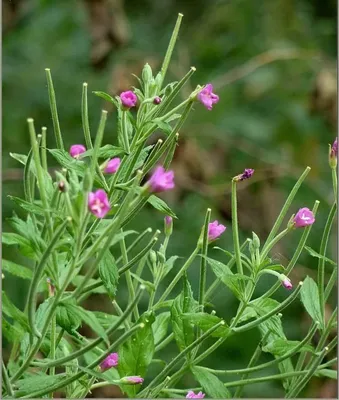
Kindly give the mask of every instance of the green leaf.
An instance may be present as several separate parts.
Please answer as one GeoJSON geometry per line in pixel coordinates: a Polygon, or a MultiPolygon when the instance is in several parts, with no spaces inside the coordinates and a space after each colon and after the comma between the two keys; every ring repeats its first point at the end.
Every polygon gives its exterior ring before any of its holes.
{"type": "Polygon", "coordinates": [[[21,327],[20,325],[13,325],[7,321],[4,317],[4,315],[2,315],[2,333],[5,338],[10,342],[12,343],[16,341],[21,341],[25,333],[25,332],[21,327]]]}
{"type": "MultiPolygon", "coordinates": [[[[271,341],[264,346],[262,347],[262,351],[270,353],[278,357],[282,356],[289,352],[293,351],[298,344],[299,346],[300,342],[298,341],[293,341],[282,339],[278,339],[271,341]]],[[[298,352],[314,352],[313,346],[309,345],[305,345],[300,349],[299,348],[298,352]]]]}
{"type": "Polygon", "coordinates": [[[26,165],[27,160],[28,156],[23,154],[14,153],[10,152],[9,155],[14,159],[21,163],[21,164],[26,165]]]}
{"type": "Polygon", "coordinates": [[[42,216],[44,215],[44,211],[43,207],[35,203],[31,203],[24,200],[18,197],[8,195],[8,198],[11,200],[16,204],[26,211],[27,211],[30,213],[36,214],[42,216]]]}
{"type": "Polygon", "coordinates": [[[83,176],[86,169],[86,164],[82,161],[78,159],[73,159],[75,158],[71,157],[67,151],[59,149],[47,149],[52,155],[60,165],[68,170],[73,170],[79,174],[81,176],[83,176]]]}
{"type": "Polygon", "coordinates": [[[2,271],[4,271],[10,274],[23,279],[28,279],[28,280],[32,279],[33,274],[31,270],[28,268],[17,264],[8,260],[3,259],[2,262],[2,271]]]}
{"type": "Polygon", "coordinates": [[[186,276],[184,278],[184,287],[182,292],[173,302],[171,309],[171,319],[173,332],[175,339],[180,351],[182,351],[189,345],[194,341],[194,329],[190,323],[182,318],[182,314],[187,313],[194,313],[196,306],[196,302],[193,297],[193,293],[190,286],[186,276]]]}
{"type": "Polygon", "coordinates": [[[79,306],[77,306],[77,310],[78,314],[84,323],[85,323],[96,333],[101,337],[103,338],[105,342],[109,345],[109,340],[104,328],[102,327],[95,314],[94,313],[79,306]]]}
{"type": "Polygon", "coordinates": [[[118,269],[114,258],[108,249],[99,265],[99,275],[110,297],[115,298],[119,276],[118,269]]]}
{"type": "MultiPolygon", "coordinates": [[[[144,377],[151,362],[152,361],[155,348],[152,326],[155,319],[153,313],[147,312],[139,318],[138,323],[143,323],[144,327],[137,330],[135,334],[130,337],[118,350],[119,356],[119,362],[118,369],[120,376],[140,376],[144,377]]],[[[140,388],[136,386],[120,385],[130,398],[134,396],[140,388]]]]}
{"type": "MultiPolygon", "coordinates": [[[[82,275],[78,275],[73,278],[72,283],[75,287],[82,286],[83,286],[84,276],[82,275]]],[[[96,288],[91,290],[91,294],[92,293],[104,294],[107,293],[106,289],[102,286],[100,286],[96,288]]],[[[90,279],[87,283],[88,286],[96,283],[100,283],[101,285],[101,281],[98,279],[90,279]]]]}
{"type": "Polygon", "coordinates": [[[166,215],[170,216],[174,218],[178,218],[177,217],[175,214],[163,200],[158,197],[154,195],[151,195],[148,199],[148,203],[149,203],[156,209],[166,215]]]}
{"type": "Polygon", "coordinates": [[[325,260],[327,262],[335,266],[338,264],[334,261],[326,257],[321,255],[311,248],[307,246],[305,246],[304,249],[306,249],[309,254],[313,257],[314,257],[325,260]]]}
{"type": "Polygon", "coordinates": [[[96,96],[100,97],[109,102],[113,104],[114,104],[118,109],[119,105],[116,99],[113,98],[113,97],[106,93],[101,91],[93,91],[93,92],[96,96]]]}
{"type": "Polygon", "coordinates": [[[2,290],[2,312],[6,315],[11,318],[16,322],[20,324],[22,328],[26,331],[30,331],[30,325],[29,327],[27,316],[20,310],[15,306],[7,296],[6,292],[2,290]]]}
{"type": "MultiPolygon", "coordinates": [[[[205,332],[207,331],[222,321],[222,319],[214,315],[206,313],[186,313],[182,314],[182,318],[199,327],[205,332]]],[[[224,337],[228,335],[230,331],[226,323],[224,326],[220,326],[217,330],[213,332],[211,336],[218,337],[224,337]]]]}
{"type": "Polygon", "coordinates": [[[216,276],[231,290],[238,299],[242,299],[242,291],[240,281],[245,281],[251,279],[247,276],[238,274],[233,274],[229,267],[221,262],[208,257],[202,256],[205,257],[208,263],[211,267],[216,276]]]}
{"type": "Polygon", "coordinates": [[[326,369],[320,369],[315,372],[315,376],[320,377],[326,377],[332,379],[337,380],[337,372],[336,370],[326,369]]]}
{"type": "Polygon", "coordinates": [[[194,366],[191,369],[196,379],[201,385],[209,398],[222,399],[231,398],[231,394],[228,389],[224,386],[223,382],[219,380],[216,376],[206,369],[202,367],[194,366]]]}
{"type": "Polygon", "coordinates": [[[156,127],[160,129],[168,135],[172,132],[172,128],[170,124],[167,122],[162,121],[157,118],[152,121],[158,126],[156,127]]]}
{"type": "Polygon", "coordinates": [[[307,276],[302,285],[301,290],[301,300],[306,310],[313,320],[315,322],[319,321],[323,327],[323,320],[320,305],[319,294],[317,285],[312,278],[307,276]]]}
{"type": "Polygon", "coordinates": [[[18,389],[16,393],[17,397],[21,396],[28,395],[33,392],[45,389],[62,381],[66,379],[66,373],[55,375],[49,375],[41,374],[22,379],[16,382],[18,389]]]}
{"type": "MultiPolygon", "coordinates": [[[[119,155],[124,154],[124,149],[120,147],[112,146],[114,145],[107,144],[99,149],[98,154],[98,158],[104,158],[106,159],[115,157],[119,155]]],[[[80,159],[90,156],[93,154],[93,149],[90,149],[80,155],[80,159]]]]}
{"type": "Polygon", "coordinates": [[[69,300],[70,301],[64,301],[59,303],[56,310],[56,320],[57,324],[68,332],[68,333],[73,334],[80,325],[81,323],[81,316],[78,310],[78,308],[74,302],[69,300]]]}
{"type": "Polygon", "coordinates": [[[156,318],[154,323],[152,326],[154,341],[155,345],[159,344],[164,338],[166,335],[168,330],[168,326],[170,318],[170,312],[166,312],[159,314],[156,318]]]}
{"type": "Polygon", "coordinates": [[[32,243],[27,239],[18,234],[10,232],[5,232],[3,233],[2,234],[2,243],[6,245],[17,245],[21,254],[27,257],[35,260],[39,259],[39,255],[35,249],[34,251],[34,247],[32,243]]]}
{"type": "MultiPolygon", "coordinates": [[[[95,315],[96,318],[100,324],[104,329],[107,329],[113,326],[118,321],[120,317],[116,315],[106,314],[108,313],[97,311],[92,311],[91,313],[95,315]]],[[[124,329],[124,327],[122,324],[117,328],[120,329],[124,329]]]]}
{"type": "Polygon", "coordinates": [[[179,257],[180,256],[172,256],[168,259],[167,259],[163,267],[162,274],[162,278],[163,278],[170,272],[173,267],[175,262],[179,257]]]}

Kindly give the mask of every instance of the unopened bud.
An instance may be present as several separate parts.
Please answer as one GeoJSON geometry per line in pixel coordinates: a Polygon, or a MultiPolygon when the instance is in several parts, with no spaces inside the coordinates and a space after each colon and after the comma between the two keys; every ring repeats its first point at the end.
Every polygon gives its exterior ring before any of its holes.
{"type": "Polygon", "coordinates": [[[153,100],[153,104],[158,105],[161,103],[162,99],[158,96],[156,96],[153,100]]]}
{"type": "Polygon", "coordinates": [[[170,216],[166,216],[164,219],[164,231],[166,236],[170,236],[172,234],[173,228],[173,218],[170,216]]]}

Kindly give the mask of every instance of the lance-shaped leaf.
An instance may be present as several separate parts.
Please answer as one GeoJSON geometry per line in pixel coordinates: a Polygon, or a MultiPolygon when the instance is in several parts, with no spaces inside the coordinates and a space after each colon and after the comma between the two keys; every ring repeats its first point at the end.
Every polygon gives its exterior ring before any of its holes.
{"type": "Polygon", "coordinates": [[[99,275],[110,297],[115,298],[119,276],[118,269],[115,260],[110,251],[107,251],[101,262],[99,264],[99,275]]]}
{"type": "Polygon", "coordinates": [[[223,382],[218,379],[215,375],[203,367],[193,366],[191,369],[196,379],[201,385],[208,398],[218,399],[222,399],[231,398],[231,394],[228,389],[224,386],[223,382]]]}
{"type": "MultiPolygon", "coordinates": [[[[214,315],[206,313],[186,313],[182,315],[183,319],[194,325],[199,327],[202,331],[206,332],[207,331],[222,321],[222,319],[214,315]]],[[[211,336],[218,337],[223,337],[227,336],[230,332],[229,328],[226,324],[221,326],[213,332],[211,336]]]]}
{"type": "Polygon", "coordinates": [[[301,290],[301,299],[304,306],[306,310],[313,320],[315,322],[319,321],[322,325],[323,320],[320,305],[319,294],[317,285],[312,278],[307,276],[302,285],[301,290]]]}

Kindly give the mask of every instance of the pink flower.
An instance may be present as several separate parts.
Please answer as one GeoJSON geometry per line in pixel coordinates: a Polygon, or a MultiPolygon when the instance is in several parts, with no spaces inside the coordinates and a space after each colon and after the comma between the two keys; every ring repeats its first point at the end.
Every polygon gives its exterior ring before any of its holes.
{"type": "Polygon", "coordinates": [[[236,182],[242,181],[247,179],[251,178],[254,173],[254,169],[252,169],[248,168],[250,169],[245,169],[243,173],[233,178],[236,182]]]}
{"type": "Polygon", "coordinates": [[[135,106],[137,102],[137,96],[131,91],[125,91],[127,92],[123,92],[120,94],[120,98],[123,106],[127,108],[131,108],[135,106]]]}
{"type": "Polygon", "coordinates": [[[158,105],[161,103],[162,99],[158,96],[156,96],[153,100],[153,104],[158,105]]]}
{"type": "Polygon", "coordinates": [[[95,192],[90,192],[88,196],[88,207],[89,211],[97,217],[102,218],[109,212],[110,208],[108,197],[105,191],[101,189],[100,189],[95,192]]]}
{"type": "Polygon", "coordinates": [[[71,156],[72,157],[77,159],[82,153],[86,152],[86,147],[80,144],[75,144],[77,145],[72,145],[70,148],[69,153],[71,156]]]}
{"type": "Polygon", "coordinates": [[[197,98],[208,110],[212,110],[213,105],[219,102],[219,96],[213,93],[213,88],[212,84],[208,84],[198,93],[197,98]]]}
{"type": "Polygon", "coordinates": [[[196,398],[200,399],[205,397],[205,394],[200,391],[198,394],[196,394],[192,391],[189,391],[186,396],[186,398],[196,398]]]}
{"type": "Polygon", "coordinates": [[[120,158],[116,157],[118,158],[114,158],[110,160],[109,160],[104,170],[104,172],[109,174],[113,174],[117,171],[119,167],[121,162],[120,158]]]}
{"type": "Polygon", "coordinates": [[[286,289],[290,290],[294,287],[293,286],[290,279],[287,277],[285,277],[282,281],[282,287],[283,285],[286,289]]]}
{"type": "Polygon", "coordinates": [[[118,364],[118,360],[119,358],[118,353],[111,353],[101,362],[100,367],[101,371],[103,372],[113,367],[116,367],[118,364]]]}
{"type": "Polygon", "coordinates": [[[332,152],[333,156],[337,157],[338,153],[338,142],[337,138],[336,138],[333,144],[331,150],[331,154],[332,152]]]}
{"type": "Polygon", "coordinates": [[[125,377],[120,380],[121,383],[133,385],[138,384],[142,384],[144,380],[142,377],[138,376],[127,376],[129,377],[125,377]]]}
{"type": "Polygon", "coordinates": [[[208,239],[210,242],[219,238],[222,233],[226,230],[226,227],[224,225],[220,224],[219,224],[217,220],[213,221],[215,222],[209,223],[208,230],[208,239]]]}
{"type": "Polygon", "coordinates": [[[175,187],[174,178],[174,172],[172,171],[165,171],[165,170],[162,166],[158,166],[153,173],[151,177],[148,182],[148,184],[150,187],[150,191],[153,193],[157,193],[170,190],[174,188],[175,187]]]}
{"type": "Polygon", "coordinates": [[[294,226],[298,228],[303,227],[305,227],[311,225],[315,222],[315,218],[313,212],[307,208],[305,207],[306,208],[302,208],[298,211],[293,220],[294,222],[294,226]]]}

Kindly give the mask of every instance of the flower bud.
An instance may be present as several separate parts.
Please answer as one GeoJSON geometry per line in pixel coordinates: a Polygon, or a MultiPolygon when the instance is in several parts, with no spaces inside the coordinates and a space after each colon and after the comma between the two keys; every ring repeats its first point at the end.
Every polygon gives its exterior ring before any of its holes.
{"type": "Polygon", "coordinates": [[[64,181],[60,181],[58,184],[58,187],[59,191],[63,193],[67,191],[67,187],[64,181]]]}
{"type": "Polygon", "coordinates": [[[164,231],[166,236],[170,236],[172,234],[173,228],[173,220],[171,216],[166,216],[164,219],[164,231]]]}
{"type": "Polygon", "coordinates": [[[300,209],[294,217],[293,222],[294,220],[294,226],[297,228],[305,227],[311,225],[315,222],[315,218],[313,212],[306,207],[300,209]]]}
{"type": "Polygon", "coordinates": [[[153,104],[158,105],[161,103],[162,99],[158,96],[156,96],[153,100],[153,104]]]}
{"type": "Polygon", "coordinates": [[[101,371],[103,372],[113,367],[115,367],[119,364],[118,363],[119,358],[118,353],[111,353],[101,362],[100,367],[101,371]]]}
{"type": "Polygon", "coordinates": [[[291,290],[293,287],[291,280],[286,276],[284,274],[280,274],[279,280],[280,280],[282,284],[286,289],[291,290]]]}
{"type": "Polygon", "coordinates": [[[338,143],[337,138],[336,138],[332,146],[329,146],[329,164],[331,168],[335,169],[337,166],[338,145],[338,143]]]}
{"type": "Polygon", "coordinates": [[[129,377],[125,377],[121,378],[119,382],[123,384],[131,385],[142,384],[144,380],[142,377],[138,376],[127,376],[129,377]]]}
{"type": "Polygon", "coordinates": [[[146,63],[143,69],[142,74],[142,79],[144,83],[144,84],[148,85],[146,84],[150,83],[153,76],[152,74],[152,70],[149,64],[147,63],[146,63]]]}
{"type": "Polygon", "coordinates": [[[153,250],[151,250],[150,253],[150,260],[152,264],[156,264],[157,260],[157,256],[155,251],[153,250]]]}

